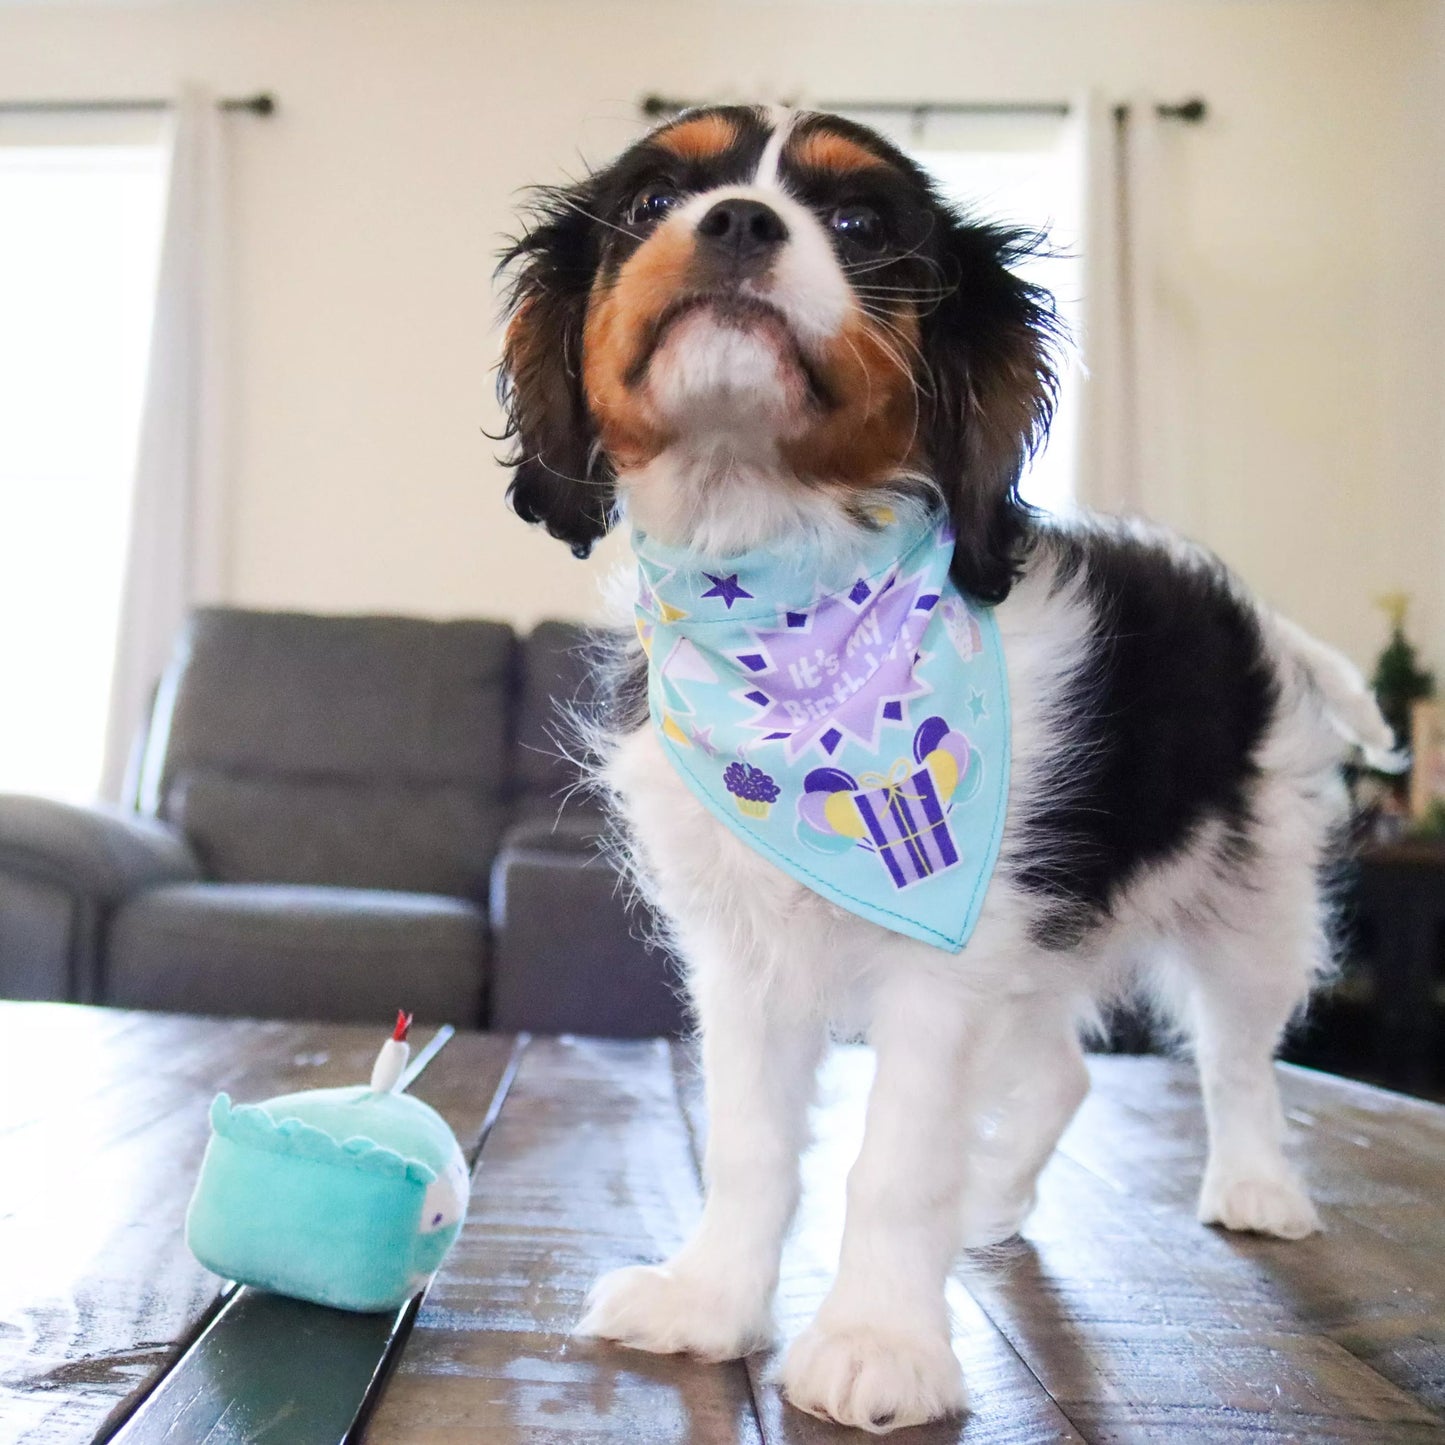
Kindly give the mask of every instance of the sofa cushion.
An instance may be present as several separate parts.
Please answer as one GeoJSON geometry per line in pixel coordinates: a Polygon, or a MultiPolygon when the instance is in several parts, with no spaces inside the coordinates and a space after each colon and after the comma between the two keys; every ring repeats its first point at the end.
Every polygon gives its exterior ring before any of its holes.
{"type": "Polygon", "coordinates": [[[206,773],[180,779],[172,790],[172,806],[185,818],[190,841],[208,877],[238,883],[280,883],[402,890],[485,900],[488,874],[507,815],[502,805],[474,789],[446,784],[359,783],[343,779],[253,777],[206,773]]]}
{"type": "Polygon", "coordinates": [[[56,883],[0,871],[0,999],[74,1000],[79,982],[72,977],[72,959],[85,919],[85,903],[56,883]]]}
{"type": "Polygon", "coordinates": [[[104,1000],[112,1005],[223,1015],[387,1022],[403,1007],[424,1021],[479,1024],[487,952],[485,919],[479,908],[460,899],[398,892],[276,885],[181,884],[156,888],[135,898],[118,912],[110,930],[104,967],[104,1000]]]}
{"type": "Polygon", "coordinates": [[[602,652],[597,631],[575,624],[552,621],[539,623],[521,644],[521,683],[517,713],[515,787],[518,816],[554,816],[563,808],[599,811],[599,805],[587,789],[577,787],[582,775],[576,760],[584,744],[575,727],[574,711],[584,717],[592,715],[598,706],[602,652]]]}
{"type": "MultiPolygon", "coordinates": [[[[572,855],[584,863],[610,854],[614,830],[608,817],[600,811],[569,808],[559,813],[555,808],[533,814],[525,814],[510,826],[503,835],[498,860],[507,853],[518,849],[572,855]]],[[[614,866],[610,858],[605,858],[609,866],[614,866]]]]}
{"type": "Polygon", "coordinates": [[[551,1033],[571,1032],[621,1037],[684,1033],[688,1027],[680,976],[667,949],[643,942],[657,927],[647,907],[627,908],[628,887],[608,858],[562,849],[516,845],[509,841],[496,862],[492,889],[493,956],[489,988],[489,1021],[493,1028],[551,1033]]]}
{"type": "Polygon", "coordinates": [[[478,899],[510,800],[515,637],[505,624],[392,617],[340,617],[209,608],[194,613],[161,689],[142,774],[142,804],[182,831],[218,880],[333,884],[466,894],[478,899]]]}

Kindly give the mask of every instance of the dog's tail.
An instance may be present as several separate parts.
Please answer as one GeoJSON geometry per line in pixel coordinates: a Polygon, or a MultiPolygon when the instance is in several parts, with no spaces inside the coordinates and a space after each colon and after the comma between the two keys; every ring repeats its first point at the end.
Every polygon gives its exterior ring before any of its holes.
{"type": "Polygon", "coordinates": [[[1273,613],[1268,620],[1283,652],[1299,666],[1312,686],[1325,721],[1344,742],[1358,748],[1369,766],[1383,772],[1401,772],[1409,764],[1405,755],[1397,749],[1397,741],[1364,678],[1351,661],[1335,649],[1323,643],[1286,618],[1273,613]]]}

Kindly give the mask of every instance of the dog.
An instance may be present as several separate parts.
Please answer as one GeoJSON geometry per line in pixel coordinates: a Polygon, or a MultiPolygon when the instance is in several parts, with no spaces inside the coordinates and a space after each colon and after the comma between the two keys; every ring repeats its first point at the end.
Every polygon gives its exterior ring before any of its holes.
{"type": "MultiPolygon", "coordinates": [[[[795,1208],[815,1072],[833,1031],[865,1033],[877,1055],[864,1141],[848,1179],[845,1235],[833,1288],[780,1364],[786,1399],[816,1416],[878,1432],[964,1411],[966,1390],[951,1344],[944,1285],[956,1252],[1016,1235],[1034,1205],[1036,1180],[1089,1085],[1079,1039],[1109,1000],[1138,988],[1193,1047],[1210,1134],[1198,1219],[1293,1240],[1320,1224],[1284,1153],[1272,1054],[1330,958],[1325,870],[1348,811],[1340,764],[1353,748],[1383,758],[1394,742],[1354,666],[1260,604],[1205,551],[1135,522],[1043,519],[1019,499],[1019,477],[1050,423],[1062,335],[1049,297],[1015,274],[1038,238],[959,213],[909,158],[871,130],[831,115],[726,105],[684,112],[575,185],[540,190],[528,226],[502,260],[510,285],[500,390],[515,440],[510,505],[583,556],[618,521],[671,558],[645,581],[697,563],[720,617],[745,590],[732,560],[764,554],[839,575],[904,522],[943,546],[955,617],[995,628],[1007,680],[1006,801],[966,945],[959,950],[883,924],[798,877],[747,839],[777,791],[763,762],[796,739],[774,731],[736,764],[753,794],[704,798],[658,701],[647,633],[687,609],[663,604],[628,651],[600,772],[622,819],[630,865],[670,931],[697,1019],[710,1115],[704,1213],[693,1237],[667,1263],[620,1269],[597,1282],[579,1332],[646,1350],[729,1360],[769,1344],[781,1246],[795,1208]]],[[[863,784],[799,804],[855,868],[893,859],[885,840],[868,857],[849,832],[863,784]]],[[[946,738],[902,770],[957,786],[946,738]]],[[[907,632],[889,655],[913,663],[944,648],[907,632]]],[[[902,747],[928,702],[915,697],[895,733],[902,747]]],[[[929,882],[948,907],[951,872],[929,882]]],[[[897,800],[902,772],[874,790],[897,800]]]]}

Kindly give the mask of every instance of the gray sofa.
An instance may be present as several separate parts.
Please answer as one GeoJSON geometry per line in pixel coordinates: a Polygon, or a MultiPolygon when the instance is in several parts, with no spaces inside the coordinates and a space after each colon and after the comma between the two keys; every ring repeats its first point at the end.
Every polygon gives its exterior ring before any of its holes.
{"type": "Polygon", "coordinates": [[[582,628],[546,622],[522,638],[502,623],[199,610],[178,645],[138,749],[133,808],[78,808],[34,797],[0,796],[0,997],[66,999],[214,1014],[383,1021],[399,1006],[426,1020],[512,1029],[636,1036],[680,1031],[685,1025],[667,953],[644,946],[649,920],[625,911],[625,889],[597,846],[603,820],[558,746],[559,702],[592,703],[582,628]]]}

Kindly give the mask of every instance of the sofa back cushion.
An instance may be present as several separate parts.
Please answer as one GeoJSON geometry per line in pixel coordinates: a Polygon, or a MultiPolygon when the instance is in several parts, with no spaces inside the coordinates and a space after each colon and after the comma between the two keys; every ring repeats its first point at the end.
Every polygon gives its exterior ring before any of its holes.
{"type": "Polygon", "coordinates": [[[510,808],[515,638],[510,628],[498,623],[367,616],[342,617],[211,608],[195,612],[160,690],[142,781],[142,804],[185,832],[214,880],[387,888],[486,899],[488,872],[510,808]]]}
{"type": "Polygon", "coordinates": [[[591,792],[577,787],[583,776],[577,762],[582,741],[576,732],[571,712],[593,713],[599,701],[598,636],[595,630],[572,622],[546,621],[537,625],[521,644],[521,679],[517,718],[516,790],[518,814],[527,819],[545,819],[566,812],[596,812],[601,807],[591,792]]]}

